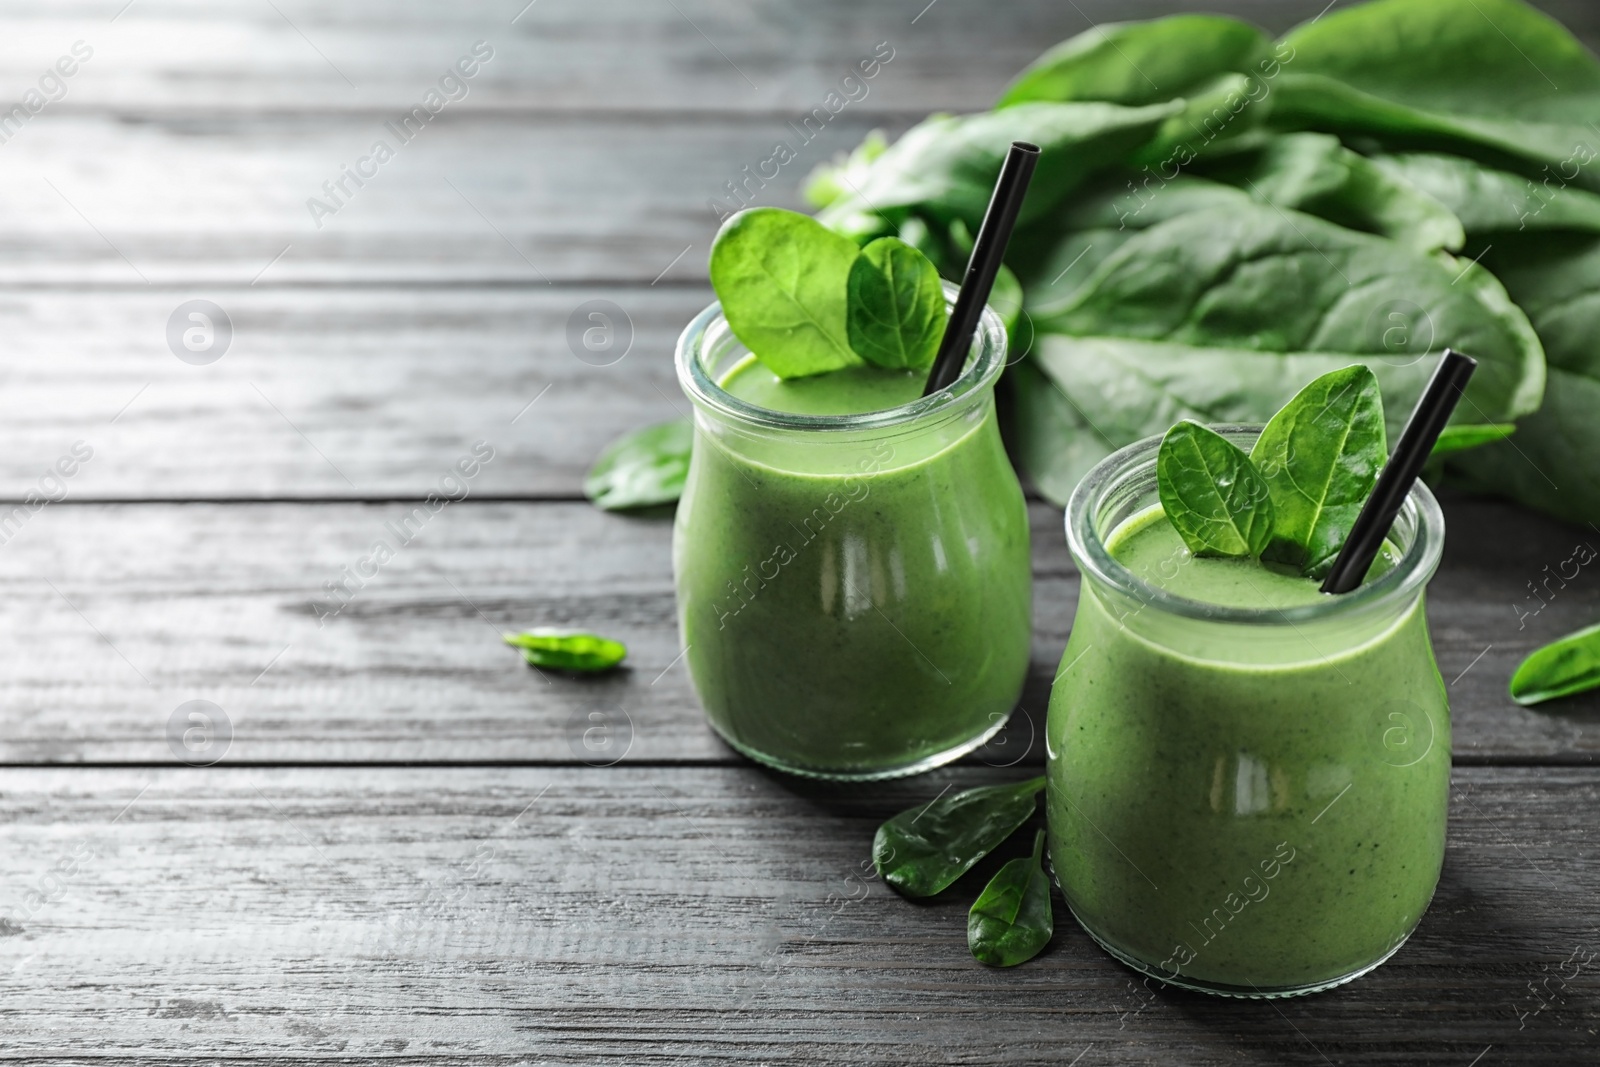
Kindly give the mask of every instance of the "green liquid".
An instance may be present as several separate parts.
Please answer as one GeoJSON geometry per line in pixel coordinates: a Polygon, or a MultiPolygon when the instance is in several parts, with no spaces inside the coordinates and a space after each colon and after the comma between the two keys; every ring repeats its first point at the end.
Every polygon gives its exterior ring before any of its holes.
{"type": "Polygon", "coordinates": [[[787,380],[780,378],[751,355],[739,362],[727,372],[719,383],[724,390],[741,399],[768,409],[798,414],[825,415],[859,414],[901,406],[919,397],[926,382],[926,373],[887,370],[868,365],[849,367],[819,375],[787,380]]]}
{"type": "MultiPolygon", "coordinates": [[[[1087,580],[1050,704],[1047,740],[1051,853],[1055,874],[1076,916],[1107,948],[1162,977],[1236,993],[1305,990],[1349,976],[1381,960],[1408,936],[1431,900],[1443,857],[1450,760],[1449,713],[1426,630],[1421,599],[1365,622],[1330,620],[1249,628],[1185,619],[1098,591],[1087,580]]],[[[1186,598],[1242,607],[1289,608],[1321,599],[1316,582],[1246,562],[1193,558],[1158,510],[1130,519],[1107,540],[1112,556],[1150,583],[1186,598]]]]}
{"type": "MultiPolygon", "coordinates": [[[[907,772],[947,759],[1003,723],[1019,696],[1029,657],[1031,589],[1027,508],[996,428],[992,397],[966,414],[941,416],[851,443],[835,434],[802,431],[734,439],[699,427],[686,489],[677,513],[674,554],[680,620],[688,665],[710,722],[732,745],[760,760],[800,773],[865,777],[907,772]]],[[[721,384],[737,397],[781,410],[834,414],[870,411],[915,399],[922,385],[912,376],[865,368],[782,383],[749,360],[730,370],[721,384]]]]}

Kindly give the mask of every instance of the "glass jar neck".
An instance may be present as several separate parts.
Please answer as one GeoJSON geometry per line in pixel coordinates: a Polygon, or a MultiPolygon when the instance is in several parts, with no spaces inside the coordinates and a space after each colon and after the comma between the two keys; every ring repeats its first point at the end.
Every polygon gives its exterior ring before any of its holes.
{"type": "MultiPolygon", "coordinates": [[[[973,431],[993,411],[995,387],[1006,361],[1007,343],[1004,325],[992,309],[985,308],[961,375],[949,388],[895,407],[860,414],[820,415],[793,413],[760,406],[730,393],[719,382],[751,352],[734,334],[718,303],[712,303],[688,325],[677,344],[676,367],[680,386],[694,405],[697,428],[724,448],[754,462],[803,473],[834,474],[859,471],[866,462],[876,471],[920,461],[973,431]]],[[[953,304],[958,289],[945,282],[946,304],[953,304]]]]}
{"type": "MultiPolygon", "coordinates": [[[[1239,662],[1280,663],[1297,655],[1321,658],[1382,635],[1411,613],[1438,564],[1443,545],[1443,519],[1436,500],[1422,482],[1414,487],[1387,537],[1398,558],[1391,568],[1350,593],[1320,597],[1315,603],[1275,608],[1230,607],[1184,598],[1138,577],[1114,557],[1106,546],[1115,530],[1159,502],[1155,465],[1161,438],[1152,436],[1110,455],[1086,475],[1069,500],[1065,518],[1069,547],[1082,576],[1086,594],[1093,595],[1111,618],[1151,641],[1204,656],[1239,662]]],[[[1219,426],[1213,429],[1248,452],[1261,428],[1257,426],[1219,426]]]]}

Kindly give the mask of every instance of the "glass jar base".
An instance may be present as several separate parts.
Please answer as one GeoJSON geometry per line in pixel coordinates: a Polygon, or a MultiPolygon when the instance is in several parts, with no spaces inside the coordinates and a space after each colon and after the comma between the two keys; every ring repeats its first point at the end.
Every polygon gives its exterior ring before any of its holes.
{"type": "Polygon", "coordinates": [[[721,740],[746,757],[758,763],[795,776],[828,781],[861,782],[885,780],[912,776],[936,769],[982,747],[1004,729],[1010,719],[1009,715],[971,738],[945,750],[905,764],[857,770],[844,770],[797,765],[755,749],[730,737],[708,718],[707,723],[721,740]]]}
{"type": "Polygon", "coordinates": [[[1174,977],[1135,958],[1115,947],[1086,924],[1068,905],[1077,923],[1101,949],[1126,966],[1161,983],[1194,992],[1227,998],[1257,1000],[1283,999],[1326,991],[1353,981],[1369,973],[1393,957],[1410,937],[1410,931],[1379,958],[1352,971],[1334,978],[1298,986],[1261,988],[1253,985],[1242,986],[1209,982],[1180,975],[1174,977]]]}

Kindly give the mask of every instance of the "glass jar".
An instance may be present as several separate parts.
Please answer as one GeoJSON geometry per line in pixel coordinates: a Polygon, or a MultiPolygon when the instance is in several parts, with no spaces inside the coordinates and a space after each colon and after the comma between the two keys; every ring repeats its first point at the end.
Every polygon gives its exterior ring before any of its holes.
{"type": "Polygon", "coordinates": [[[1001,728],[1018,700],[1030,655],[1031,579],[1026,505],[996,429],[993,389],[1005,363],[1006,337],[998,316],[986,309],[961,377],[948,389],[887,410],[840,416],[801,415],[759,407],[729,394],[717,382],[747,354],[714,302],[685,329],[676,352],[679,382],[695,407],[692,461],[676,516],[673,553],[679,618],[688,666],[710,724],[731,746],[753,759],[792,773],[835,779],[887,778],[931,769],[983,744],[1001,728]]]}
{"type": "MultiPolygon", "coordinates": [[[[1448,707],[1426,628],[1422,592],[1441,558],[1444,520],[1431,493],[1419,482],[1389,533],[1386,570],[1351,593],[1280,609],[1223,607],[1178,597],[1135,576],[1109,553],[1105,543],[1122,524],[1157,505],[1157,437],[1113,453],[1086,476],[1069,500],[1065,531],[1082,579],[1076,618],[1052,692],[1046,734],[1050,854],[1055,877],[1078,922],[1113,956],[1164,983],[1240,998],[1287,996],[1341,985],[1381,964],[1407,939],[1433,897],[1444,853],[1451,751],[1448,707]]],[[[1221,427],[1217,431],[1248,451],[1259,428],[1221,427]]],[[[1163,567],[1193,562],[1182,548],[1163,567]]]]}

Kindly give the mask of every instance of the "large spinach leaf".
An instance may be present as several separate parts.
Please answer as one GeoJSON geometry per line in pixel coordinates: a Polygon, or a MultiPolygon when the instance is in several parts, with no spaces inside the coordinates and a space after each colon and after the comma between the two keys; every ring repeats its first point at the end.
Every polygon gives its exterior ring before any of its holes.
{"type": "Polygon", "coordinates": [[[958,117],[937,114],[915,127],[850,179],[854,189],[822,210],[819,220],[858,239],[864,236],[861,216],[880,217],[897,226],[913,211],[944,223],[959,219],[974,233],[980,224],[1009,144],[1017,140],[1035,143],[1042,151],[1019,219],[1023,225],[1046,212],[1094,172],[1117,164],[1153,137],[1163,122],[1183,107],[1181,101],[1131,108],[1105,103],[1029,103],[995,112],[958,117]]]}
{"type": "Polygon", "coordinates": [[[1038,101],[1102,101],[1134,106],[1182,98],[1182,109],[1165,121],[1153,141],[1135,153],[1134,162],[1174,173],[1207,145],[1235,138],[1258,128],[1265,118],[1269,89],[1266,82],[1281,69],[1263,32],[1248,24],[1218,15],[1184,14],[1147,21],[1103,24],[1055,46],[1024,70],[1006,91],[996,108],[1038,101]]]}
{"type": "Polygon", "coordinates": [[[1478,234],[1506,231],[1565,229],[1600,232],[1600,195],[1571,186],[1578,172],[1574,164],[1535,180],[1460,157],[1438,153],[1404,153],[1374,156],[1372,163],[1443,204],[1454,214],[1469,233],[1478,234]]]}
{"type": "MultiPolygon", "coordinates": [[[[1288,34],[1281,43],[1292,51],[1283,57],[1284,73],[1277,81],[1270,120],[1276,127],[1467,142],[1543,163],[1558,163],[1579,156],[1592,161],[1600,150],[1600,136],[1590,124],[1600,112],[1600,62],[1558,23],[1518,0],[1380,0],[1330,13],[1288,34]]],[[[1600,187],[1592,168],[1581,176],[1592,187],[1600,187]]]]}
{"type": "Polygon", "coordinates": [[[1102,24],[1052,47],[1017,75],[996,105],[999,109],[1027,102],[1103,101],[1132,106],[1164,101],[1188,95],[1220,74],[1249,72],[1270,53],[1271,44],[1260,30],[1246,23],[1219,15],[1185,14],[1146,21],[1102,24]]]}
{"type": "MultiPolygon", "coordinates": [[[[1371,367],[1388,399],[1388,432],[1393,438],[1433,369],[1427,355],[1449,344],[1481,360],[1460,417],[1467,422],[1506,422],[1537,408],[1544,384],[1544,355],[1531,325],[1487,270],[1441,253],[1426,255],[1298,213],[1250,204],[1180,215],[1135,235],[1104,260],[1068,304],[1033,316],[1041,335],[1029,360],[1056,386],[1071,412],[1094,430],[1094,439],[1073,454],[1088,463],[1105,447],[1120,447],[1188,418],[1207,423],[1266,420],[1310,379],[1356,362],[1371,367]],[[1394,315],[1407,323],[1401,337],[1394,315]]],[[[1070,427],[1022,425],[1064,409],[1060,404],[1017,405],[1018,438],[1037,441],[1071,432],[1070,427]]],[[[1029,465],[1042,490],[1060,501],[1052,486],[1072,485],[1088,468],[1057,461],[1043,478],[1029,465]]]]}
{"type": "Polygon", "coordinates": [[[1550,382],[1539,411],[1519,421],[1515,436],[1453,458],[1451,466],[1479,485],[1551,514],[1578,521],[1600,523],[1600,238],[1588,235],[1538,235],[1499,235],[1483,259],[1526,311],[1543,342],[1548,357],[1550,382]]]}
{"type": "Polygon", "coordinates": [[[1348,149],[1331,135],[1298,133],[1273,138],[1259,145],[1245,145],[1220,153],[1214,153],[1197,163],[1195,173],[1245,189],[1260,201],[1306,212],[1347,227],[1386,236],[1419,251],[1461,248],[1465,237],[1462,223],[1447,206],[1412,183],[1348,149]]]}
{"type": "Polygon", "coordinates": [[[1335,137],[1319,134],[1293,134],[1209,154],[1193,165],[1193,172],[1165,180],[1149,174],[1114,173],[1097,181],[1051,215],[1049,221],[1014,239],[1011,257],[1026,285],[1030,313],[1047,316],[1072,300],[1097,266],[1141,230],[1196,211],[1254,203],[1302,211],[1353,229],[1388,236],[1419,252],[1460,248],[1465,238],[1461,224],[1448,208],[1404,179],[1341,145],[1335,137]]]}

